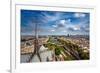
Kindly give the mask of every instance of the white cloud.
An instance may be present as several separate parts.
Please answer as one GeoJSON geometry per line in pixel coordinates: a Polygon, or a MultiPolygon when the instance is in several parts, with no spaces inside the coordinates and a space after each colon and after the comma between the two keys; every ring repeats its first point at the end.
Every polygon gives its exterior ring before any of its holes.
{"type": "Polygon", "coordinates": [[[55,21],[59,19],[61,15],[62,14],[57,13],[54,15],[50,15],[46,13],[42,12],[42,14],[44,22],[53,21],[55,21]]]}
{"type": "Polygon", "coordinates": [[[68,32],[65,30],[61,31],[64,32],[68,32]]]}
{"type": "Polygon", "coordinates": [[[55,28],[59,26],[56,25],[52,25],[52,27],[56,27],[55,28]]]}
{"type": "Polygon", "coordinates": [[[75,30],[79,30],[80,29],[76,27],[72,28],[75,30]]]}
{"type": "Polygon", "coordinates": [[[54,32],[56,30],[53,29],[50,31],[54,32]]]}
{"type": "Polygon", "coordinates": [[[67,22],[70,23],[71,21],[71,19],[68,19],[67,22]]]}
{"type": "Polygon", "coordinates": [[[75,12],[74,17],[78,18],[87,16],[83,13],[76,13],[75,12]]]}
{"type": "Polygon", "coordinates": [[[71,19],[66,19],[68,20],[63,19],[65,20],[60,20],[60,24],[65,25],[65,24],[69,24],[71,21],[71,19]]]}
{"type": "Polygon", "coordinates": [[[81,26],[79,25],[76,25],[72,26],[68,26],[67,29],[71,31],[80,31],[81,30],[81,26]]]}
{"type": "Polygon", "coordinates": [[[74,30],[80,30],[81,29],[80,26],[74,26],[74,30]]]}
{"type": "Polygon", "coordinates": [[[65,25],[66,21],[67,20],[60,20],[60,24],[65,25]]]}

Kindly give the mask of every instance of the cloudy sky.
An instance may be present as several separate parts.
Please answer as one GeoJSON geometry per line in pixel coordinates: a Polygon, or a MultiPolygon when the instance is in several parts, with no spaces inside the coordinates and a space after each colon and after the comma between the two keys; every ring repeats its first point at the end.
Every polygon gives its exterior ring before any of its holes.
{"type": "Polygon", "coordinates": [[[28,10],[21,10],[21,34],[24,35],[34,35],[35,29],[35,25],[37,25],[37,30],[39,35],[65,35],[69,34],[74,35],[76,34],[81,35],[85,35],[83,34],[88,35],[89,33],[89,22],[90,24],[89,20],[90,22],[89,18],[90,20],[89,16],[90,17],[89,13],[75,12],[64,12],[48,11],[44,11],[28,10]]]}

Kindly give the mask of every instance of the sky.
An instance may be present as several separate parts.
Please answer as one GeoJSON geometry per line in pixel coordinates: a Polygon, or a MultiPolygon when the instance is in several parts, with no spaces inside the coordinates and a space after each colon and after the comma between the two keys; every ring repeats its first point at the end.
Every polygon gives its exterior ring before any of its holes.
{"type": "Polygon", "coordinates": [[[90,19],[90,15],[89,13],[79,12],[63,12],[57,11],[59,12],[55,11],[41,11],[37,10],[39,11],[35,10],[21,10],[21,35],[34,35],[35,31],[35,27],[37,24],[37,29],[38,35],[68,35],[66,34],[75,35],[89,35],[90,19]]]}

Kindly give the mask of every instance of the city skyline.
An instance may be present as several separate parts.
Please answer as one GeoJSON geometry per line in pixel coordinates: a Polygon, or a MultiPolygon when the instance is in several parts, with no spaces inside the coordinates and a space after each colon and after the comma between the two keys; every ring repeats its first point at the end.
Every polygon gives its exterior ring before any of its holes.
{"type": "Polygon", "coordinates": [[[21,35],[34,35],[35,25],[37,25],[37,31],[39,35],[65,35],[69,34],[74,35],[76,34],[81,35],[89,35],[90,14],[89,13],[79,12],[62,12],[58,11],[60,12],[54,11],[41,11],[37,10],[39,11],[33,10],[21,10],[21,35]]]}

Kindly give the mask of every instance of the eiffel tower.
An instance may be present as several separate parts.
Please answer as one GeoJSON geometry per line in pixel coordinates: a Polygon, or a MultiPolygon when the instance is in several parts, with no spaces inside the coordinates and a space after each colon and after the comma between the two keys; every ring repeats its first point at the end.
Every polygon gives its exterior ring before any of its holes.
{"type": "Polygon", "coordinates": [[[38,34],[38,29],[37,31],[38,27],[38,21],[37,24],[34,25],[35,29],[35,36],[34,40],[35,38],[34,43],[34,51],[30,57],[28,61],[29,62],[31,62],[32,59],[36,54],[37,56],[38,57],[40,62],[41,62],[41,58],[39,52],[39,47],[38,34]]]}

